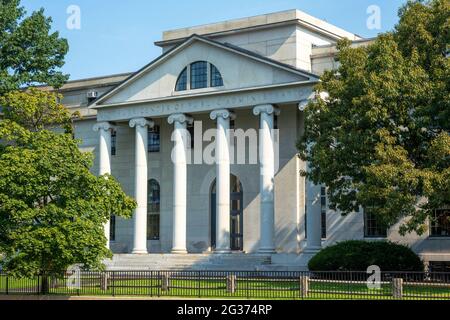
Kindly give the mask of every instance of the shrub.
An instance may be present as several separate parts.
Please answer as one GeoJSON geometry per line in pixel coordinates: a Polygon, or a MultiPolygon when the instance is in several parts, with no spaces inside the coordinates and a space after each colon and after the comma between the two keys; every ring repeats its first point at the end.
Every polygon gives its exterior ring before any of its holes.
{"type": "Polygon", "coordinates": [[[420,258],[409,247],[391,242],[385,241],[378,241],[374,242],[353,240],[338,243],[323,249],[310,260],[308,266],[311,271],[365,271],[368,266],[375,265],[379,266],[382,271],[423,271],[424,267],[420,258]]]}

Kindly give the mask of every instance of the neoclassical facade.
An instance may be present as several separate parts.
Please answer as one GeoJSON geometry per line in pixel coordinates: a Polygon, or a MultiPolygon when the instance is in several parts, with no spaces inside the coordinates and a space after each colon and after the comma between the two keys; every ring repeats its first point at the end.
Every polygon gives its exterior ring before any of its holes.
{"type": "Polygon", "coordinates": [[[388,239],[410,245],[427,261],[450,261],[450,244],[448,225],[432,225],[429,234],[400,237],[397,225],[388,230],[379,226],[369,212],[361,211],[345,217],[328,209],[324,186],[316,186],[299,175],[308,165],[297,157],[296,142],[303,133],[303,111],[323,71],[337,66],[335,44],[339,39],[348,38],[357,46],[364,45],[369,41],[297,10],[271,14],[164,32],[162,41],[155,43],[162,48],[162,54],[137,72],[68,82],[62,89],[65,104],[72,110],[80,111],[84,117],[76,123],[76,136],[83,141],[81,148],[96,153],[94,172],[100,174],[111,173],[122,185],[125,191],[136,199],[137,207],[131,221],[113,217],[104,230],[114,253],[142,255],[157,253],[182,255],[237,252],[270,256],[273,265],[304,265],[309,257],[322,247],[346,239],[388,239]],[[243,137],[245,148],[236,151],[239,137],[243,137]],[[204,161],[205,154],[211,154],[214,161],[204,161]]]}

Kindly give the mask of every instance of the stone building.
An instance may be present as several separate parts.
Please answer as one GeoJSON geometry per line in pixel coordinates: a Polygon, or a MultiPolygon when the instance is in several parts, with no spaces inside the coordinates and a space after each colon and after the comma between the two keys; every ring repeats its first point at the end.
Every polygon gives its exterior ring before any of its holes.
{"type": "Polygon", "coordinates": [[[295,269],[304,268],[309,258],[322,247],[347,239],[386,239],[410,245],[426,261],[442,262],[450,260],[450,230],[448,224],[432,224],[429,234],[400,236],[396,225],[388,230],[378,225],[375,218],[363,210],[345,217],[328,209],[324,186],[313,185],[299,175],[307,165],[297,157],[296,142],[303,132],[303,109],[322,73],[337,66],[335,43],[340,39],[349,38],[354,46],[365,45],[370,41],[297,10],[276,13],[163,32],[162,40],[154,44],[162,48],[162,54],[137,72],[71,81],[60,90],[64,96],[63,103],[71,110],[80,112],[84,117],[76,122],[76,137],[82,140],[82,149],[96,153],[94,173],[110,173],[118,179],[127,193],[136,198],[138,204],[133,219],[127,220],[112,217],[110,225],[105,227],[110,247],[116,255],[111,266],[211,268],[220,264],[223,268],[295,269]],[[229,153],[237,145],[238,129],[244,135],[246,150],[229,153]],[[207,163],[203,156],[212,143],[215,150],[211,154],[219,160],[207,163]],[[207,137],[206,131],[217,128],[215,138],[207,137]],[[236,135],[227,140],[227,129],[235,129],[236,135]],[[251,139],[251,131],[257,132],[257,139],[251,139]],[[258,158],[255,163],[252,151],[256,150],[258,158]]]}

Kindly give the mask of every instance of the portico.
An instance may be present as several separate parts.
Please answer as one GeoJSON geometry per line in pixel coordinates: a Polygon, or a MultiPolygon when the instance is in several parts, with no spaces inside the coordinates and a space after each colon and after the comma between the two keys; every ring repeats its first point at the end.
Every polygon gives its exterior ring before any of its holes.
{"type": "MultiPolygon", "coordinates": [[[[133,172],[133,177],[123,176],[118,180],[134,180],[132,193],[137,201],[131,232],[133,240],[128,252],[135,254],[166,252],[178,254],[206,252],[229,253],[239,248],[248,253],[271,254],[278,252],[298,252],[302,248],[293,232],[298,233],[298,222],[304,213],[301,202],[302,183],[299,174],[302,165],[296,155],[295,144],[297,136],[289,127],[296,128],[300,122],[298,104],[310,96],[317,77],[301,70],[266,59],[250,55],[246,52],[197,36],[193,36],[137,73],[133,75],[98,99],[90,108],[96,109],[100,143],[99,154],[102,169],[99,173],[114,173],[114,162],[110,155],[113,127],[133,129],[134,141],[128,140],[126,146],[133,144],[133,153],[127,156],[128,161],[121,163],[122,171],[133,172]],[[188,129],[195,122],[200,122],[205,129],[216,129],[212,137],[214,162],[198,165],[194,163],[192,146],[199,143],[188,129]],[[157,180],[161,188],[160,198],[161,216],[159,250],[153,251],[147,247],[157,240],[148,238],[148,229],[152,222],[148,221],[149,203],[154,200],[149,198],[148,182],[152,179],[157,180]],[[257,162],[239,164],[234,161],[236,154],[234,138],[230,130],[255,130],[257,140],[246,142],[257,150],[257,162]],[[167,143],[161,144],[161,156],[148,152],[148,132],[157,124],[166,135],[167,143]],[[232,198],[234,185],[230,183],[231,177],[238,181],[242,199],[232,198]],[[276,202],[276,192],[292,195],[292,203],[276,202]],[[277,176],[293,178],[289,184],[277,183],[277,176]],[[245,77],[239,69],[246,69],[253,74],[245,77]],[[280,223],[285,225],[286,230],[280,230],[280,223]],[[235,245],[237,236],[242,245],[235,245]],[[216,189],[210,192],[213,181],[216,189]],[[215,205],[210,213],[210,203],[215,205]],[[214,220],[214,225],[206,222],[214,220]]],[[[308,231],[320,233],[320,224],[308,231]]],[[[118,141],[122,141],[119,129],[115,134],[118,141]]],[[[120,155],[120,144],[114,147],[120,155]]],[[[244,154],[244,158],[248,160],[251,154],[244,154]]],[[[202,144],[201,153],[207,149],[202,144]]],[[[109,233],[107,224],[104,235],[109,233]]],[[[318,238],[312,235],[308,239],[318,238]]]]}

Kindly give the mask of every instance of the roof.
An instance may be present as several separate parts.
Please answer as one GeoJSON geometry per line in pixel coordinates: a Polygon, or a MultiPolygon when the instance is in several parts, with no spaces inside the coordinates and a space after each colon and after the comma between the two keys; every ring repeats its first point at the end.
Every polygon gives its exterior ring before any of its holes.
{"type": "Polygon", "coordinates": [[[346,38],[353,40],[362,39],[357,35],[335,26],[323,20],[314,17],[300,10],[292,9],[284,11],[255,16],[196,26],[165,31],[163,34],[163,40],[155,43],[156,45],[161,46],[175,44],[180,42],[194,34],[202,35],[206,35],[211,38],[226,35],[232,33],[269,28],[279,25],[293,24],[297,24],[309,29],[314,30],[336,40],[346,38]]]}
{"type": "MultiPolygon", "coordinates": [[[[96,88],[104,86],[109,86],[117,84],[121,82],[132,74],[134,74],[130,72],[126,73],[114,74],[111,75],[94,77],[81,79],[71,80],[67,81],[62,87],[57,90],[59,91],[64,91],[77,90],[85,88],[96,88]]],[[[40,89],[44,90],[48,90],[50,91],[55,89],[51,87],[46,85],[42,85],[44,86],[39,86],[40,89]]]]}
{"type": "Polygon", "coordinates": [[[200,35],[194,34],[173,48],[167,51],[125,79],[119,84],[110,90],[106,92],[98,98],[89,104],[89,106],[94,106],[109,97],[114,93],[133,81],[137,79],[151,68],[195,41],[199,41],[213,45],[248,57],[255,60],[289,71],[308,78],[315,81],[319,81],[319,76],[309,72],[278,61],[244,49],[228,43],[222,43],[200,35]]]}

